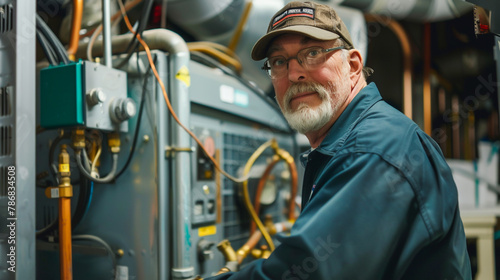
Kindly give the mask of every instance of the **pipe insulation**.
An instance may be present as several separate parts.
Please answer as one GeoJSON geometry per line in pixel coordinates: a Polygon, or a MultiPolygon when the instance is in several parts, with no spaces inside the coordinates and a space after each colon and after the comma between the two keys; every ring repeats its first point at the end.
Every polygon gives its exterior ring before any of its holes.
{"type": "Polygon", "coordinates": [[[407,0],[403,1],[397,0],[332,0],[323,2],[355,8],[367,13],[383,15],[392,18],[410,20],[420,22],[432,22],[446,20],[459,17],[472,9],[472,5],[462,0],[407,0]]]}

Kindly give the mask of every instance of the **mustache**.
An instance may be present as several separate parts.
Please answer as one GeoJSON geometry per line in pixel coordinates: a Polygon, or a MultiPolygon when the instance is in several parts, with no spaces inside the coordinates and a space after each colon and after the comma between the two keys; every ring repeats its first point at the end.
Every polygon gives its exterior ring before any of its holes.
{"type": "Polygon", "coordinates": [[[284,102],[284,106],[287,110],[290,102],[293,97],[294,97],[298,94],[304,92],[314,92],[318,93],[319,97],[324,100],[328,97],[329,93],[328,89],[326,88],[322,85],[318,83],[314,82],[300,82],[302,83],[297,83],[293,84],[289,87],[285,93],[284,102]]]}

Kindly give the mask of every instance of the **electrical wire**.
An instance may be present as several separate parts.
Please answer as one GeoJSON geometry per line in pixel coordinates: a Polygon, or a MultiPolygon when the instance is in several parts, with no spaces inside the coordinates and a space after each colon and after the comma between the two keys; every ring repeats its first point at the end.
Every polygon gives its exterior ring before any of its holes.
{"type": "MultiPolygon", "coordinates": [[[[80,38],[87,37],[91,35],[92,35],[90,40],[87,46],[87,59],[90,61],[94,61],[92,54],[93,45],[94,45],[97,38],[102,31],[103,27],[101,23],[98,27],[97,27],[92,31],[80,36],[80,38]]],[[[112,17],[111,15],[111,20],[113,25],[116,24],[122,20],[122,15],[121,11],[117,11],[112,17]]],[[[135,0],[133,1],[127,2],[125,5],[125,10],[128,11],[136,6],[144,0],[135,0]]]]}
{"type": "MultiPolygon", "coordinates": [[[[128,168],[128,166],[130,163],[135,152],[136,147],[138,138],[138,136],[141,124],[142,116],[144,111],[144,107],[146,98],[147,87],[148,81],[149,76],[152,69],[153,68],[149,67],[145,74],[142,90],[140,106],[139,107],[138,116],[132,144],[130,152],[125,164],[124,165],[118,173],[117,173],[115,178],[117,178],[122,175],[124,171],[128,168]]],[[[156,63],[157,59],[156,55],[153,62],[154,65],[156,63]]]]}
{"type": "Polygon", "coordinates": [[[102,245],[108,252],[109,253],[112,260],[113,266],[113,279],[117,278],[116,277],[117,269],[117,261],[116,256],[110,245],[107,242],[100,238],[96,236],[87,234],[83,234],[81,235],[74,235],[72,236],[72,240],[84,240],[93,241],[98,243],[102,245]]]}
{"type": "Polygon", "coordinates": [[[53,49],[51,47],[49,43],[43,34],[38,30],[37,29],[36,34],[37,38],[40,45],[41,46],[48,61],[51,65],[57,65],[56,56],[53,49]]]}
{"type": "Polygon", "coordinates": [[[66,50],[60,41],[50,28],[37,13],[36,16],[36,28],[42,32],[50,44],[52,45],[59,60],[61,62],[65,64],[69,64],[71,62],[70,61],[66,52],[66,50]]]}
{"type": "Polygon", "coordinates": [[[116,171],[117,167],[118,158],[118,154],[114,153],[113,156],[113,163],[111,171],[103,178],[95,178],[91,176],[85,168],[82,163],[81,155],[81,151],[76,150],[76,156],[77,165],[82,175],[89,179],[90,180],[97,183],[108,183],[112,182],[115,178],[116,171]]]}
{"type": "MultiPolygon", "coordinates": [[[[71,228],[74,229],[77,227],[87,212],[90,205],[91,198],[93,193],[93,185],[89,185],[87,181],[84,178],[80,178],[80,191],[78,195],[78,198],[74,213],[71,219],[71,228]]],[[[45,227],[41,229],[36,231],[36,237],[41,238],[47,235],[52,233],[56,230],[58,230],[58,218],[56,217],[50,224],[45,227]]]]}
{"type": "MultiPolygon", "coordinates": [[[[169,99],[163,82],[159,76],[152,58],[151,52],[148,45],[145,43],[140,34],[136,34],[137,39],[141,44],[144,48],[146,52],[150,66],[162,90],[163,95],[167,106],[171,114],[174,119],[179,125],[182,128],[190,135],[209,158],[219,172],[231,180],[235,182],[240,183],[247,181],[249,177],[249,174],[241,178],[237,178],[232,176],[222,169],[215,159],[206,150],[204,146],[194,133],[192,132],[180,121],[172,107],[169,99]]],[[[118,0],[125,22],[131,33],[133,29],[127,16],[122,1],[118,0]]]]}
{"type": "Polygon", "coordinates": [[[96,164],[99,159],[100,156],[102,151],[102,146],[99,146],[99,147],[95,156],[92,162],[91,169],[90,169],[92,173],[95,170],[96,164]]]}
{"type": "Polygon", "coordinates": [[[140,43],[139,43],[136,38],[138,33],[139,35],[140,33],[141,37],[146,27],[154,1],[152,0],[145,0],[147,1],[144,5],[142,11],[141,16],[139,20],[139,24],[136,30],[132,39],[127,47],[126,52],[127,50],[127,55],[116,67],[116,68],[120,68],[124,66],[130,59],[134,52],[136,50],[140,43]]]}

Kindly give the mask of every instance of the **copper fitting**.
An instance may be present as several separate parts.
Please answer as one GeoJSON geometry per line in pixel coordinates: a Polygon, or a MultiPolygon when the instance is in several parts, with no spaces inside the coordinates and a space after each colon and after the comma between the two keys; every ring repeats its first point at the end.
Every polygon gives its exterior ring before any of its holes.
{"type": "Polygon", "coordinates": [[[217,248],[223,255],[226,261],[226,262],[235,261],[238,259],[236,253],[232,247],[230,243],[226,238],[225,240],[221,241],[217,246],[217,248]]]}
{"type": "Polygon", "coordinates": [[[80,150],[85,148],[86,144],[85,143],[85,133],[84,129],[78,128],[74,130],[73,129],[71,139],[72,137],[72,145],[76,150],[80,150]]]}
{"type": "Polygon", "coordinates": [[[119,135],[117,132],[113,132],[113,133],[108,134],[108,145],[112,153],[119,153],[120,151],[120,146],[121,144],[119,135]]]}

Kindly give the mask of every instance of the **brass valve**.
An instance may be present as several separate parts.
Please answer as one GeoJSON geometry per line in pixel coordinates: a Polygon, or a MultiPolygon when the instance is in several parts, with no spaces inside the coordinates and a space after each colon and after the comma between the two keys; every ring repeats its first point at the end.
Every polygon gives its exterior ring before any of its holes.
{"type": "Polygon", "coordinates": [[[67,151],[67,145],[63,144],[61,147],[61,151],[58,158],[59,162],[59,167],[58,169],[60,177],[60,184],[56,187],[48,187],[45,191],[46,196],[50,198],[69,197],[73,197],[73,187],[72,189],[70,174],[71,176],[70,167],[70,157],[67,151]]]}
{"type": "Polygon", "coordinates": [[[84,129],[80,128],[78,128],[74,130],[73,129],[71,139],[72,137],[72,144],[75,149],[75,150],[79,150],[84,149],[86,145],[85,142],[85,133],[84,129]]]}
{"type": "Polygon", "coordinates": [[[113,132],[109,134],[108,135],[108,145],[112,153],[119,153],[120,151],[120,144],[121,146],[120,138],[119,134],[117,132],[113,132]]]}

